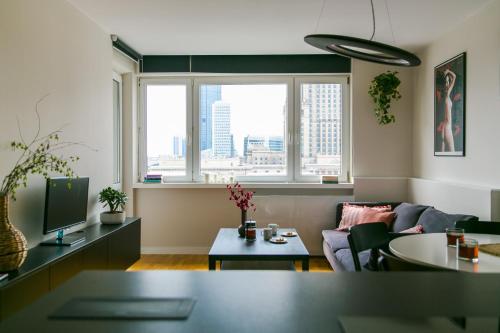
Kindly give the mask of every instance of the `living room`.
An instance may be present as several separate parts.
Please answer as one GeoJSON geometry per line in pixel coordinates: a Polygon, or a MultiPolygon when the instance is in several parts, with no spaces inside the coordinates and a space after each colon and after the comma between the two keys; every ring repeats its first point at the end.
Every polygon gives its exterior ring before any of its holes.
{"type": "MultiPolygon", "coordinates": [[[[500,261],[484,251],[479,237],[479,263],[448,260],[442,270],[476,270],[493,274],[456,274],[456,272],[365,272],[366,256],[359,255],[363,272],[355,272],[355,255],[343,229],[343,248],[347,250],[349,265],[337,266],[327,254],[332,250],[323,232],[339,228],[347,202],[390,207],[389,233],[399,217],[393,213],[401,203],[435,209],[437,221],[446,220],[447,224],[432,232],[446,240],[446,230],[465,217],[479,221],[500,221],[500,155],[494,145],[500,138],[500,0],[378,1],[315,0],[315,1],[219,2],[200,1],[3,0],[0,4],[1,55],[0,179],[17,179],[19,187],[6,186],[8,221],[27,239],[16,266],[0,281],[0,331],[60,330],[71,326],[72,320],[47,319],[57,308],[74,296],[191,297],[197,299],[187,317],[151,323],[89,320],[82,327],[99,330],[234,331],[251,310],[259,316],[238,330],[353,331],[362,320],[312,326],[313,316],[389,316],[390,311],[373,313],[353,301],[342,306],[342,297],[353,299],[363,289],[373,297],[382,297],[368,286],[402,280],[433,284],[434,279],[483,296],[459,299],[450,298],[421,313],[422,317],[498,316],[500,288],[494,282],[500,272],[500,261]],[[46,179],[70,175],[87,182],[84,219],[74,226],[66,220],[66,228],[47,227],[48,193],[65,190],[65,185],[52,188],[46,179]],[[56,130],[58,137],[50,143],[63,145],[53,155],[69,163],[63,168],[33,173],[11,173],[18,160],[29,153],[21,146],[11,149],[11,142],[41,142],[56,130]],[[244,260],[232,268],[228,263],[246,253],[216,253],[220,232],[231,227],[236,247],[265,244],[273,258],[254,256],[247,267],[244,260]],[[111,208],[104,205],[106,193],[122,197],[126,223],[105,226],[102,215],[111,208]],[[369,88],[387,78],[398,82],[388,109],[378,109],[369,88]],[[311,302],[302,304],[295,297],[313,297],[313,294],[289,296],[312,284],[319,300],[328,295],[336,310],[326,315],[311,302]],[[41,243],[56,239],[59,229],[69,236],[79,231],[93,230],[79,246],[42,246],[41,243]],[[237,183],[253,195],[244,219],[226,187],[237,183]],[[221,292],[221,305],[228,314],[206,302],[207,294],[196,294],[197,284],[221,292]],[[255,242],[235,230],[246,220],[256,221],[255,242]],[[291,303],[279,311],[264,299],[267,291],[291,303]],[[314,110],[331,118],[318,126],[328,136],[313,133],[314,110]],[[281,272],[282,252],[298,244],[301,250],[285,258],[292,272],[281,272]],[[264,243],[264,233],[275,224],[281,229],[271,239],[282,239],[285,244],[264,243]],[[332,100],[305,103],[326,88],[332,100]],[[371,59],[372,48],[382,43],[387,57],[371,59]],[[61,264],[79,249],[92,254],[95,261],[85,261],[86,254],[61,264]],[[320,159],[310,157],[313,146],[329,151],[320,159]],[[364,285],[350,294],[341,294],[340,286],[364,285]],[[80,272],[87,269],[120,270],[121,272],[80,272]],[[351,50],[369,49],[364,58],[351,50]],[[106,251],[106,263],[100,263],[99,253],[106,251]],[[454,121],[446,125],[448,107],[454,121]],[[207,90],[216,94],[207,105],[207,90]],[[280,237],[285,231],[295,232],[294,237],[280,237]],[[365,44],[350,45],[355,37],[365,44]],[[52,285],[51,274],[61,273],[52,285]],[[46,312],[34,315],[37,309],[47,308],[46,312]],[[230,126],[222,120],[230,114],[230,126]],[[74,286],[84,286],[80,295],[74,286]],[[297,316],[303,310],[311,316],[297,316]]],[[[381,298],[384,304],[405,302],[408,285],[395,285],[395,292],[381,298]]],[[[425,232],[426,222],[419,223],[423,209],[408,228],[424,224],[424,232],[389,241],[394,245],[433,234],[425,232]]],[[[396,323],[364,321],[384,331],[398,331],[396,323]]],[[[451,324],[452,330],[474,331],[474,321],[451,324]]],[[[411,295],[421,307],[428,295],[417,288],[411,295]]],[[[399,260],[435,269],[400,253],[399,260]]],[[[401,323],[400,331],[416,327],[414,322],[401,323]]],[[[423,239],[417,256],[427,254],[423,239]]],[[[389,307],[404,317],[408,314],[394,305],[389,307]]],[[[68,199],[58,201],[59,206],[76,202],[68,199]]],[[[0,236],[0,253],[12,254],[5,250],[0,236]]]]}

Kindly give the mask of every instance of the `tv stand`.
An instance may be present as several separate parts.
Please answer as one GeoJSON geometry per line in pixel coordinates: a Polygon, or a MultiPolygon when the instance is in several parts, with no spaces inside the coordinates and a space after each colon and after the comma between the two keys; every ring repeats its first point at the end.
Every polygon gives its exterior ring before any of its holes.
{"type": "Polygon", "coordinates": [[[57,232],[57,237],[41,242],[40,244],[44,246],[71,246],[79,243],[85,241],[85,234],[83,230],[74,232],[67,235],[64,235],[64,230],[62,229],[57,232]]]}
{"type": "MultiPolygon", "coordinates": [[[[28,254],[24,263],[18,270],[9,272],[7,278],[2,279],[2,273],[0,273],[0,320],[2,320],[11,315],[48,292],[54,289],[73,276],[84,270],[125,270],[140,258],[141,236],[141,219],[128,217],[124,223],[115,225],[107,225],[99,223],[90,225],[78,232],[73,233],[63,236],[64,240],[73,235],[86,238],[72,246],[36,246],[28,250],[28,254]]],[[[3,332],[2,322],[0,322],[0,332],[3,332]]]]}

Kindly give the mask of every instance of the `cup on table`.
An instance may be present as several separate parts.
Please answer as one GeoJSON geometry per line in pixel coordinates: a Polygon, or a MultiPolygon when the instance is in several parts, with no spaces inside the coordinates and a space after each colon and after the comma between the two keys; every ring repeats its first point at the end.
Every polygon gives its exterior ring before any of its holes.
{"type": "Polygon", "coordinates": [[[447,246],[453,247],[457,247],[457,243],[462,243],[464,240],[464,236],[465,230],[461,228],[447,228],[446,231],[447,242],[447,246]]]}
{"type": "Polygon", "coordinates": [[[270,223],[272,224],[268,224],[268,228],[271,228],[272,230],[272,235],[275,236],[277,235],[279,227],[279,225],[274,223],[270,223]]]}
{"type": "Polygon", "coordinates": [[[476,263],[478,262],[478,254],[479,252],[478,241],[474,239],[465,238],[458,246],[458,255],[459,259],[470,261],[476,263]]]}
{"type": "Polygon", "coordinates": [[[263,236],[263,238],[265,241],[269,241],[272,237],[273,235],[272,231],[273,232],[272,228],[266,227],[268,228],[263,228],[262,232],[263,236]]]}

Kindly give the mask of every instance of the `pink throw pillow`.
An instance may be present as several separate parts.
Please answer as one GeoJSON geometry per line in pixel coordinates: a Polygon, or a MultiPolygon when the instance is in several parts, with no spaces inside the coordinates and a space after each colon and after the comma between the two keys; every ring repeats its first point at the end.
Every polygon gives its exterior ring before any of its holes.
{"type": "Polygon", "coordinates": [[[399,232],[401,233],[416,233],[420,234],[423,233],[423,226],[421,225],[417,225],[411,228],[406,229],[402,231],[399,232]]]}
{"type": "Polygon", "coordinates": [[[335,230],[343,231],[347,230],[351,227],[358,224],[378,222],[385,222],[389,227],[395,217],[395,213],[391,211],[391,205],[383,206],[368,207],[366,206],[352,205],[346,202],[343,206],[342,218],[338,228],[335,230]]]}

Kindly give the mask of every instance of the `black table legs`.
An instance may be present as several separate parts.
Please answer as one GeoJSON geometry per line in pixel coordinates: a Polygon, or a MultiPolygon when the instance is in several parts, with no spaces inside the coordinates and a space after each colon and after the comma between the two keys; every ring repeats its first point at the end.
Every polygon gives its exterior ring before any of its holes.
{"type": "Polygon", "coordinates": [[[309,271],[309,259],[307,258],[305,259],[303,259],[302,262],[302,271],[305,272],[305,271],[309,271]]]}
{"type": "Polygon", "coordinates": [[[209,256],[209,268],[207,269],[211,270],[215,270],[216,268],[216,259],[209,256]]]}

